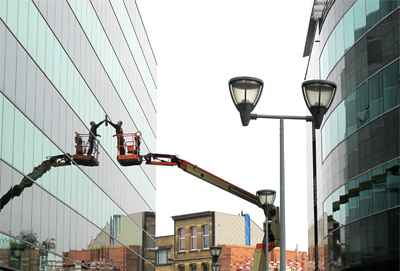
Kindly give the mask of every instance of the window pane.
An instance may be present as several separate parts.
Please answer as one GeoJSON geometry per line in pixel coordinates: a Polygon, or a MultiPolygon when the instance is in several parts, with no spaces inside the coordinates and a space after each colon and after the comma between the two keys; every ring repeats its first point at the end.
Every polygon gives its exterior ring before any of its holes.
{"type": "Polygon", "coordinates": [[[330,36],[328,41],[329,51],[329,66],[328,73],[331,71],[336,64],[336,43],[335,30],[330,36]]]}
{"type": "Polygon", "coordinates": [[[343,56],[344,52],[344,35],[343,20],[340,20],[335,29],[336,45],[336,61],[334,62],[338,62],[341,57],[343,56]]]}
{"type": "Polygon", "coordinates": [[[384,108],[384,112],[385,112],[400,104],[400,98],[399,79],[400,81],[399,67],[398,63],[400,63],[399,61],[396,61],[396,62],[392,64],[388,67],[383,70],[383,86],[384,108]]]}
{"type": "Polygon", "coordinates": [[[380,13],[379,11],[380,7],[379,0],[369,0],[367,1],[366,2],[366,15],[367,29],[369,29],[373,27],[380,19],[380,13]]]}
{"type": "Polygon", "coordinates": [[[379,72],[379,73],[371,78],[368,83],[369,97],[370,114],[370,118],[371,120],[377,117],[383,113],[383,101],[382,80],[382,72],[379,72]]]}
{"type": "Polygon", "coordinates": [[[357,126],[358,128],[365,124],[369,121],[369,106],[368,89],[368,85],[366,82],[357,88],[356,92],[357,112],[357,126]]]}
{"type": "Polygon", "coordinates": [[[382,166],[372,170],[371,176],[372,175],[371,179],[372,185],[372,212],[375,213],[386,209],[387,207],[386,192],[386,173],[383,166],[382,166]]]}
{"type": "Polygon", "coordinates": [[[354,43],[354,24],[353,7],[346,13],[346,14],[344,17],[344,39],[345,51],[347,51],[354,43]]]}
{"type": "Polygon", "coordinates": [[[340,142],[345,138],[346,134],[346,115],[345,106],[345,102],[341,102],[343,103],[340,103],[336,110],[338,111],[338,141],[340,142]]]}
{"type": "Polygon", "coordinates": [[[330,117],[331,135],[331,142],[330,146],[331,150],[335,148],[337,146],[338,142],[338,128],[337,122],[338,124],[337,115],[337,110],[335,110],[331,113],[330,117]]]}
{"type": "Polygon", "coordinates": [[[356,105],[355,92],[354,92],[348,96],[345,101],[346,113],[346,126],[347,136],[348,136],[355,131],[357,127],[356,117],[356,105]]]}
{"type": "Polygon", "coordinates": [[[366,31],[366,17],[365,4],[365,0],[358,0],[354,5],[354,34],[355,40],[358,40],[366,31]]]}

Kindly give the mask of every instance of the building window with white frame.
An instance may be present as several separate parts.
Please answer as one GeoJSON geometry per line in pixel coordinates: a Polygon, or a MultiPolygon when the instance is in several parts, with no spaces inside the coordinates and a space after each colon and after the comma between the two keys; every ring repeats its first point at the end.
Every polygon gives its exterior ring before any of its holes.
{"type": "Polygon", "coordinates": [[[191,234],[191,250],[196,250],[197,248],[197,227],[195,226],[190,228],[191,234]]]}
{"type": "Polygon", "coordinates": [[[156,252],[156,264],[159,265],[168,264],[170,263],[168,259],[172,258],[171,257],[171,249],[170,247],[168,248],[159,248],[156,252]]]}
{"type": "Polygon", "coordinates": [[[190,271],[197,271],[197,264],[196,263],[192,263],[190,266],[190,271]]]}
{"type": "Polygon", "coordinates": [[[209,271],[209,263],[203,263],[202,266],[202,271],[209,271]]]}
{"type": "Polygon", "coordinates": [[[181,271],[185,271],[185,265],[179,265],[178,270],[181,271]]]}
{"type": "Polygon", "coordinates": [[[185,249],[185,228],[181,228],[178,230],[179,236],[179,251],[184,251],[185,249]]]}
{"type": "Polygon", "coordinates": [[[209,225],[203,225],[202,230],[203,228],[203,248],[209,248],[209,225]]]}

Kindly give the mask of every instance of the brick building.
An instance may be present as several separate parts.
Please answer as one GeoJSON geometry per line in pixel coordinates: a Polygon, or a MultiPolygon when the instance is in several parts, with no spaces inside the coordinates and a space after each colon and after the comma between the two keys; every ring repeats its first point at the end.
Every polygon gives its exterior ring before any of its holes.
{"type": "MultiPolygon", "coordinates": [[[[156,262],[158,271],[167,271],[171,270],[182,271],[206,271],[211,270],[212,260],[209,247],[217,245],[228,244],[249,249],[248,255],[253,255],[256,244],[262,242],[264,233],[262,229],[247,215],[234,215],[211,211],[181,215],[172,217],[174,221],[174,236],[157,237],[156,242],[156,262]]],[[[220,263],[224,264],[223,258],[227,256],[220,255],[220,263]]],[[[222,253],[229,252],[225,248],[222,253]]],[[[230,263],[226,262],[228,269],[230,263]]]]}
{"type": "MultiPolygon", "coordinates": [[[[172,217],[174,221],[174,235],[164,236],[156,238],[156,267],[157,271],[207,271],[212,270],[212,258],[208,247],[219,245],[222,249],[218,262],[221,266],[221,271],[229,271],[247,269],[253,269],[254,253],[258,243],[262,243],[264,233],[262,229],[257,225],[247,216],[226,214],[218,212],[209,211],[182,215],[172,217]],[[248,222],[246,227],[246,218],[248,222]]],[[[295,250],[293,251],[286,251],[287,267],[297,267],[306,268],[307,258],[307,252],[299,252],[295,250]]],[[[280,259],[280,248],[275,248],[269,254],[269,258],[272,266],[276,266],[277,261],[280,259]]]]}

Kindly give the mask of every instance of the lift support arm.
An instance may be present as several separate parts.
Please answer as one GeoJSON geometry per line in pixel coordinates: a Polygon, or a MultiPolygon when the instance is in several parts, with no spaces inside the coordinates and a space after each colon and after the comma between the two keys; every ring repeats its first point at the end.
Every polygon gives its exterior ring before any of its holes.
{"type": "Polygon", "coordinates": [[[185,160],[180,159],[175,155],[161,154],[149,153],[142,158],[146,161],[146,164],[153,165],[176,166],[188,173],[209,183],[213,185],[245,200],[256,205],[261,208],[261,206],[257,196],[236,186],[209,172],[185,160]]]}

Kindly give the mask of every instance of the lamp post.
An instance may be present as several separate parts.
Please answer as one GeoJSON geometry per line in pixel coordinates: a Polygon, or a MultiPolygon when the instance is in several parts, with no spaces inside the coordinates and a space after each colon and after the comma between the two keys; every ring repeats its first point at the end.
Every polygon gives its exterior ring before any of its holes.
{"type": "Polygon", "coordinates": [[[275,200],[276,195],[276,191],[272,190],[260,190],[258,191],[257,192],[257,196],[264,211],[264,212],[266,219],[265,231],[266,257],[266,271],[270,270],[269,269],[269,253],[268,228],[268,217],[269,211],[275,200]]]}
{"type": "Polygon", "coordinates": [[[221,269],[221,265],[217,263],[222,250],[222,248],[218,246],[213,246],[211,247],[210,248],[210,252],[212,256],[212,270],[215,271],[219,271],[221,269]]]}
{"type": "MultiPolygon", "coordinates": [[[[284,128],[283,119],[290,119],[305,120],[309,122],[313,121],[313,177],[314,213],[314,225],[315,223],[314,233],[316,249],[315,255],[316,267],[318,262],[318,244],[317,235],[318,231],[317,226],[317,209],[316,162],[315,139],[315,130],[320,128],[324,115],[327,111],[333,100],[336,89],[336,83],[324,80],[310,80],[302,83],[303,95],[310,112],[313,116],[293,116],[271,115],[265,115],[251,114],[258,102],[263,90],[263,81],[259,79],[251,77],[234,77],[229,82],[230,94],[235,105],[240,114],[243,126],[248,126],[250,119],[264,118],[275,119],[280,119],[280,225],[281,251],[286,252],[285,223],[285,187],[284,164],[284,128]]],[[[286,253],[280,253],[280,264],[286,264],[286,253]]]]}

